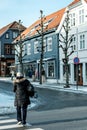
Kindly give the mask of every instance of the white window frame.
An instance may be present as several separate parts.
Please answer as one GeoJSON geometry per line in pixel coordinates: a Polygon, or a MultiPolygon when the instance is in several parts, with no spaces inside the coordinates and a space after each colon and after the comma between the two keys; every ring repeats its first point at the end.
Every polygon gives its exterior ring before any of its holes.
{"type": "Polygon", "coordinates": [[[83,24],[84,22],[84,16],[85,12],[84,14],[84,9],[80,9],[82,10],[79,10],[79,24],[83,24]]]}
{"type": "Polygon", "coordinates": [[[71,26],[75,26],[76,23],[75,19],[76,19],[75,17],[75,13],[71,13],[73,14],[70,14],[70,20],[71,26]]]}
{"type": "Polygon", "coordinates": [[[79,37],[80,43],[80,48],[79,46],[80,50],[86,49],[85,48],[85,34],[81,34],[79,37]]]}
{"type": "Polygon", "coordinates": [[[19,34],[15,31],[13,31],[13,39],[15,39],[18,35],[19,34]]]}
{"type": "Polygon", "coordinates": [[[34,52],[35,54],[38,53],[38,49],[37,51],[38,45],[38,41],[35,41],[34,44],[34,52]]]}
{"type": "Polygon", "coordinates": [[[6,39],[9,39],[10,36],[8,31],[5,35],[6,39]]]}
{"type": "Polygon", "coordinates": [[[49,37],[47,40],[47,51],[52,51],[52,37],[49,37]]]}
{"type": "Polygon", "coordinates": [[[72,46],[72,50],[76,51],[76,37],[75,35],[72,39],[72,43],[71,44],[72,46]]]}
{"type": "Polygon", "coordinates": [[[44,52],[46,52],[46,38],[43,42],[44,52]]]}
{"type": "Polygon", "coordinates": [[[27,44],[27,55],[31,55],[31,44],[29,44],[31,43],[27,44]]]}

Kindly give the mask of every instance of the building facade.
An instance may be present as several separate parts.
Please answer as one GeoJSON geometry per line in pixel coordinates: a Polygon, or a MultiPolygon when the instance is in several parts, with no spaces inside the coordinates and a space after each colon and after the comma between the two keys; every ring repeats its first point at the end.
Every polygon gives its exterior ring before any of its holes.
{"type": "MultiPolygon", "coordinates": [[[[44,18],[43,19],[43,52],[43,61],[42,65],[45,72],[45,75],[46,79],[50,80],[50,78],[52,82],[52,78],[56,82],[59,76],[59,69],[58,71],[59,65],[59,60],[58,43],[58,35],[55,33],[60,22],[62,17],[65,10],[65,8],[62,9],[49,15],[44,18]]],[[[42,40],[41,37],[42,35],[40,30],[42,29],[40,25],[41,25],[41,19],[38,20],[23,32],[24,36],[25,35],[24,43],[24,48],[26,55],[22,60],[24,70],[24,74],[29,77],[32,78],[32,75],[35,74],[35,79],[40,79],[40,66],[41,52],[42,54],[41,49],[42,40]]],[[[19,64],[16,56],[16,64],[18,69],[16,70],[19,71],[19,64]]],[[[20,38],[17,39],[20,41],[20,38]]]]}
{"type": "MultiPolygon", "coordinates": [[[[86,18],[87,14],[87,1],[85,0],[74,0],[68,7],[68,8],[70,15],[70,27],[71,29],[69,35],[73,35],[74,33],[74,36],[72,42],[72,47],[74,51],[74,52],[69,58],[69,83],[72,84],[83,85],[87,85],[87,42],[86,44],[87,38],[87,16],[86,18]]],[[[66,79],[65,75],[64,64],[62,60],[64,57],[64,55],[62,50],[60,47],[59,53],[60,51],[59,56],[60,70],[61,74],[60,72],[60,77],[59,82],[61,83],[65,83],[65,77],[66,79]]],[[[57,33],[60,33],[58,28],[57,33]]],[[[60,31],[63,33],[63,30],[60,31]]]]}
{"type": "MultiPolygon", "coordinates": [[[[14,45],[12,43],[13,40],[18,37],[19,33],[19,27],[18,29],[19,23],[15,21],[7,25],[0,29],[0,76],[10,76],[11,72],[11,68],[12,64],[16,63],[15,62],[15,52],[14,45]]],[[[23,31],[26,29],[25,27],[21,25],[20,30],[23,31]]]]}
{"type": "MultiPolygon", "coordinates": [[[[65,72],[63,60],[64,56],[63,52],[61,48],[59,48],[60,42],[59,37],[60,39],[60,33],[64,33],[62,29],[62,26],[66,16],[66,11],[68,8],[70,16],[70,25],[71,31],[70,29],[69,35],[73,35],[74,33],[74,36],[72,40],[72,48],[74,51],[74,53],[73,54],[69,56],[69,84],[86,85],[87,85],[87,46],[86,42],[87,36],[87,0],[74,0],[74,1],[67,6],[67,7],[60,10],[56,12],[45,17],[44,24],[45,25],[47,26],[47,30],[44,31],[44,47],[45,45],[44,52],[43,63],[43,67],[45,70],[47,80],[51,80],[53,83],[53,80],[58,82],[59,83],[65,83],[65,78],[66,80],[65,73],[65,72]]],[[[25,46],[24,46],[26,54],[26,55],[22,60],[24,68],[24,72],[26,76],[32,77],[33,73],[35,74],[37,79],[39,79],[40,65],[40,59],[41,53],[39,49],[40,49],[41,41],[41,36],[38,32],[39,29],[40,31],[40,26],[39,26],[41,21],[39,20],[37,20],[37,21],[27,28],[23,33],[25,36],[24,42],[25,46]]],[[[16,56],[16,60],[17,72],[18,70],[18,63],[17,58],[16,56]]]]}

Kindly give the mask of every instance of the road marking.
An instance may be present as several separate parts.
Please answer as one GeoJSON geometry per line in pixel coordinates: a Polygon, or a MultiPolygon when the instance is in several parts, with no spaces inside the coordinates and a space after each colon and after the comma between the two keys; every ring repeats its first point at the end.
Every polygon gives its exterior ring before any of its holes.
{"type": "Polygon", "coordinates": [[[7,129],[7,130],[12,128],[16,128],[23,127],[23,126],[15,124],[11,124],[13,125],[0,126],[0,130],[4,130],[7,129]]]}
{"type": "Polygon", "coordinates": [[[4,119],[6,120],[0,120],[0,124],[13,122],[17,122],[17,120],[15,119],[6,119],[8,120],[4,119]]]}
{"type": "MultiPolygon", "coordinates": [[[[10,117],[8,116],[0,116],[0,130],[6,130],[10,129],[8,130],[16,128],[14,129],[19,128],[23,127],[23,125],[17,125],[17,120],[15,119],[10,119],[10,117]],[[7,123],[8,123],[8,124],[7,125],[7,123]],[[11,123],[11,124],[10,125],[10,123],[11,123]]],[[[45,129],[37,128],[33,128],[29,129],[24,129],[27,130],[43,130],[45,129]]]]}
{"type": "Polygon", "coordinates": [[[18,125],[16,124],[17,120],[15,119],[9,119],[10,117],[8,116],[3,116],[1,117],[0,118],[0,130],[7,130],[5,129],[9,130],[8,129],[16,128],[23,127],[22,125],[18,125]],[[2,120],[1,121],[1,119],[2,119],[2,120]],[[8,124],[7,125],[7,123],[8,123],[8,124]],[[10,123],[11,123],[11,124],[10,125],[10,123]],[[12,123],[13,123],[13,124],[12,125],[12,123]],[[8,119],[7,119],[7,118],[8,118],[8,119]]]}

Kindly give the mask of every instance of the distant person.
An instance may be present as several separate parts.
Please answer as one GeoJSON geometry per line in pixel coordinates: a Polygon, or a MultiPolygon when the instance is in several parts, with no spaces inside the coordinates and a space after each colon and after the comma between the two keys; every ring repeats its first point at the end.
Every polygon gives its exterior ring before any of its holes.
{"type": "Polygon", "coordinates": [[[13,69],[11,72],[11,79],[12,81],[15,75],[13,69]]]}
{"type": "Polygon", "coordinates": [[[19,71],[16,76],[16,80],[15,78],[14,82],[13,86],[14,84],[14,89],[13,90],[15,93],[15,98],[14,105],[16,106],[17,112],[17,119],[18,123],[16,124],[26,126],[30,126],[30,124],[26,123],[27,112],[27,108],[30,103],[30,98],[29,97],[28,90],[29,88],[28,87],[30,83],[29,80],[25,79],[23,76],[19,71]]]}
{"type": "Polygon", "coordinates": [[[46,81],[46,76],[44,68],[42,70],[42,83],[46,81]]]}

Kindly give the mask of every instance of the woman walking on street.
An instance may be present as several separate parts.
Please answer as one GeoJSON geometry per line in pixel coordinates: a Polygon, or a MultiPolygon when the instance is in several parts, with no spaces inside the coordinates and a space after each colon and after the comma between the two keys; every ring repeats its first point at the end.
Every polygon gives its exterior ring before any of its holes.
{"type": "Polygon", "coordinates": [[[27,110],[28,105],[30,104],[30,100],[28,92],[28,88],[30,84],[30,83],[27,79],[26,80],[20,72],[18,72],[16,76],[16,79],[14,81],[14,87],[13,91],[15,92],[15,98],[14,105],[16,106],[17,112],[17,119],[18,123],[16,124],[21,125],[21,123],[24,127],[25,126],[29,124],[26,124],[27,110]]]}

